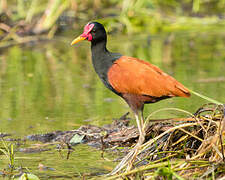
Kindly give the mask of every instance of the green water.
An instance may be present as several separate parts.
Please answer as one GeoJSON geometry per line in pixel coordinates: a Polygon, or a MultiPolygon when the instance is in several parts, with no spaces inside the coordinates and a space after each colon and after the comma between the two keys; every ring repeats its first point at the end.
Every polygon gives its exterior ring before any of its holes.
{"type": "MultiPolygon", "coordinates": [[[[73,33],[75,37],[57,38],[50,42],[43,42],[31,44],[24,46],[14,46],[0,51],[0,132],[9,133],[16,137],[21,137],[31,134],[50,132],[56,130],[68,130],[75,129],[85,124],[103,125],[112,122],[113,118],[118,118],[130,110],[124,101],[104,87],[94,71],[91,62],[90,42],[81,42],[75,46],[71,47],[70,43],[79,33],[73,33]]],[[[221,102],[225,102],[225,87],[224,83],[225,61],[225,32],[190,32],[178,34],[164,34],[156,36],[142,35],[133,37],[109,35],[109,43],[108,48],[113,51],[145,60],[147,60],[156,65],[191,89],[221,102]]],[[[57,152],[51,152],[38,154],[20,154],[17,156],[25,156],[29,159],[17,162],[37,172],[39,162],[54,168],[64,175],[69,172],[77,173],[92,172],[101,172],[100,168],[109,170],[111,168],[105,168],[103,163],[112,168],[112,163],[104,161],[100,157],[100,153],[92,148],[85,146],[78,146],[77,150],[71,156],[71,160],[60,159],[57,152]]],[[[193,95],[191,98],[175,98],[166,100],[145,106],[145,116],[161,108],[173,107],[180,108],[193,113],[202,105],[208,102],[193,95]]],[[[172,111],[166,111],[155,114],[153,118],[183,117],[187,115],[172,111]]],[[[42,171],[39,176],[43,176],[42,171]]],[[[130,117],[134,118],[131,113],[130,117]]]]}

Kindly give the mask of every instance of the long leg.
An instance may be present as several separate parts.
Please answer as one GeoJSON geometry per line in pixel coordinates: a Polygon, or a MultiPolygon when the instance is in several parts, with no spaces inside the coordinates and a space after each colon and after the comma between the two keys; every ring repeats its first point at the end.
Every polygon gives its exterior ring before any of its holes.
{"type": "Polygon", "coordinates": [[[135,147],[142,145],[145,139],[145,133],[144,126],[143,111],[141,111],[140,114],[140,120],[139,117],[139,113],[135,113],[135,116],[139,132],[139,137],[137,145],[135,147]]]}
{"type": "Polygon", "coordinates": [[[134,113],[136,121],[138,127],[139,135],[139,139],[137,145],[136,144],[135,148],[139,146],[144,143],[145,137],[144,124],[143,114],[144,104],[144,97],[140,95],[136,94],[135,94],[126,93],[122,96],[127,103],[130,107],[134,113]]]}
{"type": "Polygon", "coordinates": [[[133,166],[134,161],[135,161],[140,149],[140,146],[144,143],[145,139],[144,121],[143,116],[143,111],[142,112],[141,110],[140,115],[141,116],[139,120],[139,114],[137,113],[135,113],[135,116],[139,132],[139,137],[138,141],[133,150],[134,152],[134,153],[131,158],[128,164],[127,171],[131,170],[133,166]]]}
{"type": "Polygon", "coordinates": [[[139,114],[138,112],[136,113],[134,112],[135,117],[136,119],[137,125],[139,132],[140,135],[139,136],[138,142],[135,146],[122,160],[114,169],[109,175],[112,175],[117,173],[118,172],[128,164],[128,166],[126,170],[129,171],[132,167],[135,160],[139,152],[139,148],[143,143],[145,139],[145,133],[143,125],[144,124],[143,113],[142,111],[139,111],[139,114]],[[141,116],[139,120],[139,115],[141,116]]]}
{"type": "Polygon", "coordinates": [[[143,111],[143,107],[142,110],[140,112],[140,118],[143,129],[144,127],[144,122],[143,111]]]}

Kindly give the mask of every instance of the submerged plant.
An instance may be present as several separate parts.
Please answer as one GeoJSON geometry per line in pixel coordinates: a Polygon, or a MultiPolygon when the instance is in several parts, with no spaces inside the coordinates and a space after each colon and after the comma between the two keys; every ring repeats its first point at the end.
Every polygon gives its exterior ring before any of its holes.
{"type": "Polygon", "coordinates": [[[9,171],[12,173],[15,167],[14,161],[15,159],[14,149],[13,144],[11,144],[8,146],[3,139],[1,141],[3,146],[4,147],[0,148],[0,150],[7,159],[8,163],[9,171]]]}
{"type": "MultiPolygon", "coordinates": [[[[7,168],[5,168],[1,174],[1,175],[9,177],[9,179],[26,180],[39,180],[39,179],[36,175],[29,173],[24,173],[22,169],[15,166],[15,157],[14,148],[13,144],[7,145],[7,143],[2,139],[1,138],[2,146],[1,148],[0,146],[0,152],[2,152],[2,155],[5,156],[8,162],[8,164],[7,168]]],[[[0,153],[0,157],[1,159],[1,155],[0,153]]]]}

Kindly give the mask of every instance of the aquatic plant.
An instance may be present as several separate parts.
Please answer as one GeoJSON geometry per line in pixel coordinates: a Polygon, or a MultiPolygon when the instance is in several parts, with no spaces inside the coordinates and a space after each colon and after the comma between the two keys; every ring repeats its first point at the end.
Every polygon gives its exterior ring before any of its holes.
{"type": "MultiPolygon", "coordinates": [[[[160,120],[153,121],[145,128],[152,138],[151,138],[141,147],[138,160],[133,164],[134,168],[133,170],[123,172],[117,175],[109,177],[108,180],[112,179],[116,179],[120,177],[137,177],[139,176],[146,179],[154,179],[157,177],[163,177],[171,179],[173,177],[178,179],[189,178],[206,178],[210,177],[215,178],[223,177],[225,172],[224,166],[225,160],[225,151],[224,147],[225,137],[225,119],[224,115],[225,109],[224,105],[211,104],[202,105],[194,114],[186,112],[190,117],[188,118],[169,119],[160,121],[160,120]]],[[[170,110],[169,108],[164,110],[170,110]]]]}

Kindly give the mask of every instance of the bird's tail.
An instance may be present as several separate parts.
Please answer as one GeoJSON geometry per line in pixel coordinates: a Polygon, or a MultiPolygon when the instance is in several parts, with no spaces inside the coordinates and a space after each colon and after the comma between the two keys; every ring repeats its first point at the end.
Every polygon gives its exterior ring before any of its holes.
{"type": "Polygon", "coordinates": [[[174,92],[176,93],[176,96],[185,97],[190,97],[191,95],[190,90],[183,85],[177,81],[175,87],[176,88],[174,92]]]}

